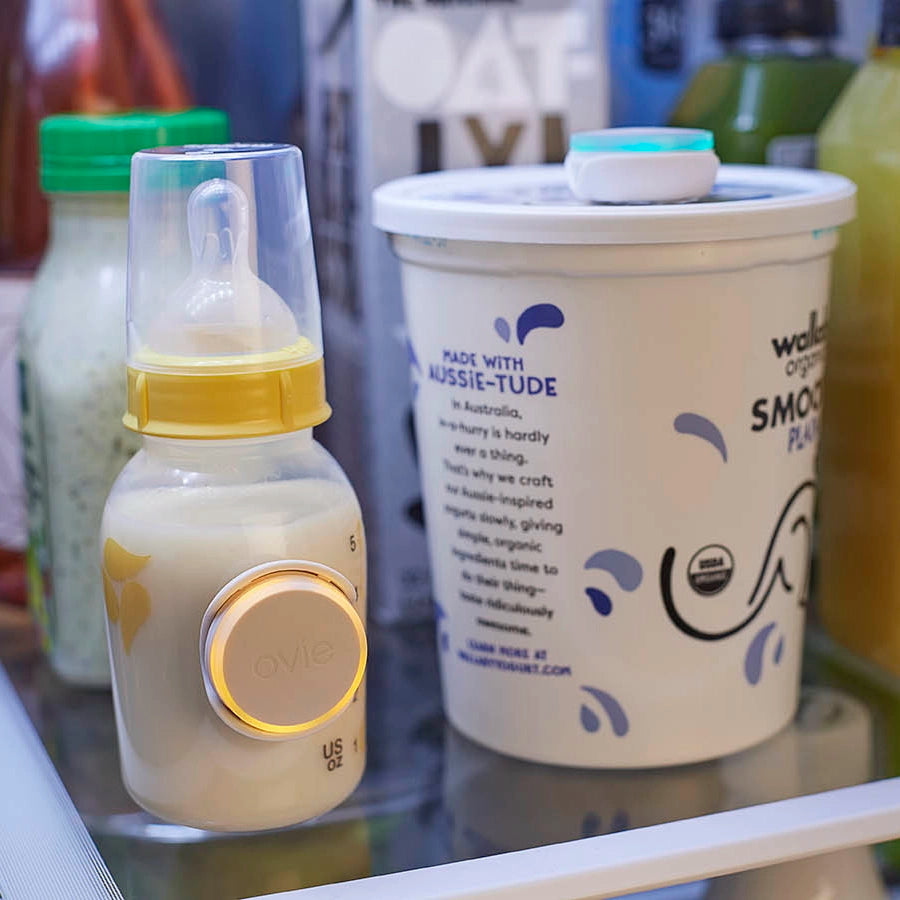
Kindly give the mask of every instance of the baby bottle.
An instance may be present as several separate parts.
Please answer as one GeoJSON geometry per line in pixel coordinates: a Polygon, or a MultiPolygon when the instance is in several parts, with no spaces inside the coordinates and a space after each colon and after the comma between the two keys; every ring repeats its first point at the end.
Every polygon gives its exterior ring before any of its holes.
{"type": "Polygon", "coordinates": [[[110,657],[123,780],[133,798],[148,811],[172,822],[223,831],[266,829],[296,823],[332,809],[351,793],[362,776],[365,758],[364,677],[367,655],[365,624],[365,545],[359,505],[351,485],[334,459],[313,439],[312,428],[327,419],[319,302],[301,153],[289,145],[225,145],[139,151],[132,160],[127,307],[127,427],[143,435],[143,446],[121,472],[107,499],[100,538],[110,657]]]}

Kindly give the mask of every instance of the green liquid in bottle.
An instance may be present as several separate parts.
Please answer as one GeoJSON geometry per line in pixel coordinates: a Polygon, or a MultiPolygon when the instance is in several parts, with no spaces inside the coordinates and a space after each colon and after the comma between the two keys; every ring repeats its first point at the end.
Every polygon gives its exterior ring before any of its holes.
{"type": "Polygon", "coordinates": [[[739,0],[721,0],[718,7],[717,35],[728,48],[726,57],[703,66],[692,80],[669,120],[673,126],[703,128],[714,132],[716,151],[722,162],[813,167],[816,162],[815,135],[827,113],[856,69],[853,63],[833,56],[828,41],[837,34],[836,4],[827,0],[795,0],[762,4],[739,0]]]}
{"type": "Polygon", "coordinates": [[[826,55],[808,58],[787,56],[741,56],[728,57],[702,66],[672,114],[670,125],[703,128],[714,132],[717,156],[725,163],[739,163],[813,166],[815,162],[815,134],[823,119],[854,71],[853,63],[826,55]]]}

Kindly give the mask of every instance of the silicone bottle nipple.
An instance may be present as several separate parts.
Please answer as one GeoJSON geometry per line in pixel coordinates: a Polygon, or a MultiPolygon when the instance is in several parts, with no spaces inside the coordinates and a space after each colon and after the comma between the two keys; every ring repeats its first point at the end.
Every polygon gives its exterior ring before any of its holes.
{"type": "Polygon", "coordinates": [[[249,203],[244,191],[234,182],[222,179],[212,179],[197,186],[190,195],[187,206],[188,229],[193,259],[191,273],[169,299],[150,330],[148,344],[151,351],[176,356],[217,358],[274,352],[295,343],[300,337],[293,314],[281,297],[252,271],[249,258],[250,228],[249,203]]]}

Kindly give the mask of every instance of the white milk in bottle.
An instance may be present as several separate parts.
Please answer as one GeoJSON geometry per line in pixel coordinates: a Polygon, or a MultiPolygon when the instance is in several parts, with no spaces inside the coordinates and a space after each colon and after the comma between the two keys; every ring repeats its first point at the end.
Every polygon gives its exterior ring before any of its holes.
{"type": "Polygon", "coordinates": [[[251,830],[283,826],[319,815],[341,802],[358,785],[365,763],[364,675],[367,655],[365,627],[365,543],[358,501],[341,468],[312,437],[312,427],[327,419],[318,299],[300,152],[286,145],[169,148],[138,153],[133,161],[128,296],[128,427],[144,435],[144,447],[125,468],[109,494],[100,537],[115,704],[124,783],[136,801],[156,815],[178,823],[218,830],[251,830]]]}

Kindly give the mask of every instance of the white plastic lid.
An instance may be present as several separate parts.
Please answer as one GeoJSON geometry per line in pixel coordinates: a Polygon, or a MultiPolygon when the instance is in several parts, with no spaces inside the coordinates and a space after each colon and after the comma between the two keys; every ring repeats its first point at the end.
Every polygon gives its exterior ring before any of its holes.
{"type": "Polygon", "coordinates": [[[855,216],[855,185],[844,177],[829,173],[762,166],[721,166],[712,192],[696,202],[622,206],[582,202],[571,193],[563,165],[456,170],[402,178],[381,186],[374,193],[373,223],[385,232],[432,239],[535,244],[601,244],[678,243],[755,238],[823,230],[845,224],[855,216]]]}

